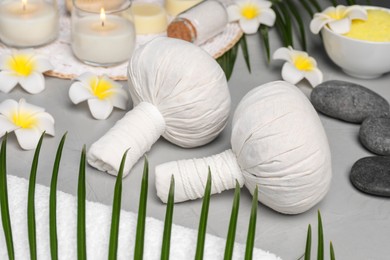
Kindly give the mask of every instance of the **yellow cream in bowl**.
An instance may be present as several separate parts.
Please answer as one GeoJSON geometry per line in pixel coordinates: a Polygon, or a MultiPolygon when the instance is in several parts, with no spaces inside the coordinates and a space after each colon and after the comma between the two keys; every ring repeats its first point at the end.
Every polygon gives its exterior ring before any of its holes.
{"type": "Polygon", "coordinates": [[[351,29],[348,33],[344,34],[344,36],[360,40],[375,42],[390,42],[390,12],[382,10],[371,10],[367,10],[368,17],[366,21],[360,20],[353,20],[352,22],[351,29]]]}

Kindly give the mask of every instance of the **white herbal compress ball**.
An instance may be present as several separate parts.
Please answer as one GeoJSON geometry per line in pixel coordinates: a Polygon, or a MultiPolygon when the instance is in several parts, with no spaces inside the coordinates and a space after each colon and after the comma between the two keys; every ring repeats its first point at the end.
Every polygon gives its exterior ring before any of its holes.
{"type": "Polygon", "coordinates": [[[153,40],[135,51],[129,63],[128,72],[130,93],[134,104],[134,109],[129,112],[120,120],[102,137],[92,145],[87,155],[89,164],[103,171],[116,175],[118,171],[123,153],[128,149],[124,173],[124,177],[142,155],[149,150],[161,135],[169,141],[182,147],[195,147],[203,145],[211,141],[223,130],[226,125],[230,110],[230,96],[225,75],[216,61],[208,54],[197,46],[181,40],[162,37],[153,40]]]}
{"type": "Polygon", "coordinates": [[[249,92],[239,104],[234,114],[231,139],[232,149],[211,157],[199,159],[175,161],[156,166],[156,181],[157,195],[166,203],[171,174],[175,175],[175,202],[199,198],[203,196],[209,165],[212,173],[212,193],[219,193],[224,190],[234,188],[236,178],[241,186],[245,184],[252,194],[257,184],[259,189],[258,197],[260,202],[279,212],[289,214],[296,214],[301,213],[311,208],[323,198],[329,189],[331,178],[331,160],[329,147],[324,129],[316,112],[309,101],[295,86],[283,81],[276,81],[258,87],[249,92]]]}

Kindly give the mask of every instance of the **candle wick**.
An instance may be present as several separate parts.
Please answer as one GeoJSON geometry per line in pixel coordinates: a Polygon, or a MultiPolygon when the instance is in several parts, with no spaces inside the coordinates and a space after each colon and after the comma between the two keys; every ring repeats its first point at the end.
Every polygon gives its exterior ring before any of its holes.
{"type": "Polygon", "coordinates": [[[102,22],[102,27],[106,26],[105,25],[105,22],[103,20],[102,22]]]}

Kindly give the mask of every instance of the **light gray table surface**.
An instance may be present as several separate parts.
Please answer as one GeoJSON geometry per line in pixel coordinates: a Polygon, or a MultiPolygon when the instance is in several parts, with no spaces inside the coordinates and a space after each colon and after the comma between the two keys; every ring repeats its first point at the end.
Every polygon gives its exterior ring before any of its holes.
{"type": "MultiPolygon", "coordinates": [[[[329,240],[333,242],[337,259],[390,259],[390,199],[362,194],[352,186],[349,180],[351,166],[360,158],[373,155],[358,142],[359,125],[343,122],[320,114],[321,120],[326,131],[332,155],[333,178],[329,193],[318,205],[303,214],[290,216],[280,214],[260,204],[258,208],[258,219],[255,246],[274,253],[285,259],[297,259],[304,253],[307,225],[312,223],[313,231],[313,243],[316,244],[317,210],[321,209],[325,235],[326,260],[328,256],[329,240]]],[[[52,78],[46,78],[46,91],[37,95],[27,94],[18,87],[9,94],[0,93],[0,101],[10,98],[17,99],[22,97],[31,103],[45,107],[56,119],[56,136],[44,139],[38,171],[37,182],[46,186],[50,185],[51,173],[56,149],[63,132],[68,131],[59,177],[58,189],[71,194],[76,194],[80,153],[83,143],[88,147],[108,130],[125,112],[116,109],[106,121],[99,121],[92,119],[86,104],[76,106],[72,104],[67,94],[71,81],[52,78]]],[[[218,138],[208,145],[193,149],[180,148],[160,138],[148,154],[150,165],[150,179],[147,215],[162,220],[165,216],[165,205],[157,198],[154,183],[154,169],[156,165],[173,160],[207,156],[224,151],[230,147],[231,117],[228,125],[218,138]]],[[[250,90],[264,83],[281,79],[280,73],[282,62],[273,61],[268,66],[264,57],[263,47],[257,35],[247,37],[251,57],[252,73],[248,73],[243,57],[240,51],[229,86],[232,98],[232,112],[244,95],[250,90]]],[[[390,73],[372,81],[353,78],[345,74],[328,59],[318,38],[310,36],[309,53],[316,58],[326,80],[336,79],[349,81],[361,84],[377,92],[390,101],[390,73]]],[[[212,196],[207,232],[222,237],[226,237],[230,214],[233,191],[228,191],[212,196]]],[[[87,166],[87,199],[105,204],[111,205],[115,178],[87,166]]],[[[8,174],[28,178],[34,151],[21,151],[14,135],[10,135],[8,149],[8,174]]],[[[137,213],[143,163],[141,159],[123,181],[123,192],[122,209],[137,213]]],[[[173,223],[197,229],[202,200],[175,204],[173,223]]],[[[245,243],[252,196],[244,187],[241,193],[241,201],[236,241],[245,243]]],[[[271,34],[272,51],[276,50],[280,42],[274,30],[271,34]]],[[[310,87],[300,84],[300,89],[307,94],[311,91],[310,87]]],[[[390,2],[378,1],[381,6],[390,6],[390,2]]]]}

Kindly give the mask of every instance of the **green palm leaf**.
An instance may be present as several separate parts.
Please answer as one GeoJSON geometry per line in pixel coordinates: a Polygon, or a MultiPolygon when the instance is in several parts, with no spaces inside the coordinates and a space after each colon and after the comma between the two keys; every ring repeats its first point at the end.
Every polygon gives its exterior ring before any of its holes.
{"type": "Polygon", "coordinates": [[[347,0],[347,4],[350,5],[354,5],[357,3],[353,0],[347,0]]]}
{"type": "Polygon", "coordinates": [[[126,157],[127,155],[127,151],[126,151],[123,156],[121,162],[119,171],[117,176],[114,190],[113,205],[112,210],[111,225],[109,245],[109,250],[108,259],[113,260],[117,259],[118,237],[119,233],[120,215],[121,204],[122,192],[122,184],[123,172],[125,164],[126,157]]]}
{"type": "Polygon", "coordinates": [[[144,167],[142,180],[140,196],[138,214],[137,226],[135,246],[134,259],[138,260],[139,259],[143,259],[144,242],[145,230],[146,210],[147,206],[148,184],[148,175],[149,171],[148,166],[148,162],[147,158],[145,158],[144,163],[144,167]]]}
{"type": "Polygon", "coordinates": [[[1,216],[3,229],[5,237],[8,254],[10,260],[14,260],[15,258],[13,243],[13,239],[12,232],[10,216],[9,211],[8,197],[7,186],[6,161],[6,160],[7,132],[4,137],[1,145],[0,158],[0,198],[1,216]]]}
{"type": "Polygon", "coordinates": [[[286,33],[287,33],[288,45],[293,47],[294,46],[293,39],[293,31],[291,18],[289,13],[283,2],[277,5],[280,10],[282,15],[283,15],[283,19],[286,33]]]}
{"type": "Polygon", "coordinates": [[[254,244],[256,229],[257,216],[258,198],[258,186],[256,186],[256,187],[253,194],[252,204],[250,220],[248,228],[248,232],[246,244],[245,259],[246,260],[251,260],[253,256],[253,252],[254,244]]]}
{"type": "Polygon", "coordinates": [[[35,196],[36,178],[39,156],[43,139],[45,132],[43,132],[40,138],[35,151],[29,180],[28,197],[27,214],[28,234],[30,250],[30,260],[37,260],[36,237],[36,231],[35,208],[35,196]]]}
{"type": "Polygon", "coordinates": [[[237,180],[236,179],[236,184],[233,202],[230,220],[227,238],[226,243],[224,256],[224,260],[228,260],[232,259],[233,255],[234,244],[236,232],[238,214],[239,210],[240,200],[240,186],[237,180]]]}
{"type": "Polygon", "coordinates": [[[286,2],[291,14],[292,14],[296,21],[298,26],[298,28],[300,35],[300,42],[303,50],[306,51],[307,49],[306,41],[306,37],[305,33],[304,24],[300,14],[299,13],[297,8],[292,0],[286,0],[286,2]]]}
{"type": "Polygon", "coordinates": [[[318,0],[309,0],[309,1],[314,7],[317,11],[317,12],[321,12],[322,8],[321,10],[321,7],[317,1],[318,0]]]}
{"type": "Polygon", "coordinates": [[[331,241],[330,244],[330,256],[331,260],[335,260],[335,255],[333,245],[331,241]]]}
{"type": "Polygon", "coordinates": [[[234,66],[237,56],[238,48],[238,44],[235,44],[232,48],[217,59],[217,61],[221,67],[224,72],[226,76],[227,80],[229,80],[232,74],[234,66]]]}
{"type": "Polygon", "coordinates": [[[275,26],[277,29],[281,38],[283,45],[283,46],[287,47],[291,44],[289,44],[288,34],[281,14],[274,4],[272,7],[276,15],[275,26]]]}
{"type": "Polygon", "coordinates": [[[77,215],[77,246],[78,260],[83,260],[87,259],[86,238],[86,221],[85,204],[86,204],[85,200],[86,196],[85,185],[85,174],[86,152],[86,148],[84,144],[81,155],[79,172],[78,187],[78,192],[77,215]]]}
{"type": "Polygon", "coordinates": [[[57,191],[57,183],[60,163],[63,149],[67,133],[65,133],[62,138],[58,147],[53,168],[52,176],[51,181],[49,205],[49,220],[50,236],[50,240],[51,260],[58,260],[58,252],[57,229],[57,220],[56,213],[57,205],[56,207],[57,191]]]}
{"type": "Polygon", "coordinates": [[[320,211],[318,211],[318,247],[317,256],[317,260],[323,260],[324,258],[324,245],[323,230],[322,221],[320,211]]]}
{"type": "Polygon", "coordinates": [[[306,246],[304,257],[304,260],[310,260],[311,258],[311,242],[312,238],[311,237],[311,225],[309,224],[307,233],[306,246]]]}
{"type": "Polygon", "coordinates": [[[262,41],[263,39],[263,44],[266,52],[267,60],[268,64],[270,61],[270,45],[269,40],[268,27],[264,25],[260,25],[260,29],[259,30],[262,41]]]}
{"type": "Polygon", "coordinates": [[[210,202],[211,188],[212,181],[210,167],[208,170],[208,176],[206,185],[205,190],[200,219],[198,231],[197,242],[195,260],[201,260],[203,259],[206,234],[207,223],[209,207],[210,202]]]}
{"type": "Polygon", "coordinates": [[[314,13],[309,4],[307,1],[308,0],[302,0],[298,1],[304,8],[310,16],[312,18],[314,15],[314,13]]]}
{"type": "Polygon", "coordinates": [[[246,64],[248,71],[251,72],[250,58],[249,56],[247,44],[246,37],[245,33],[241,38],[239,42],[241,47],[246,64]]]}
{"type": "Polygon", "coordinates": [[[171,178],[170,187],[168,197],[166,212],[164,226],[163,238],[161,256],[161,260],[169,260],[170,248],[171,232],[172,228],[172,224],[174,205],[174,196],[175,186],[174,175],[172,175],[171,178]]]}

